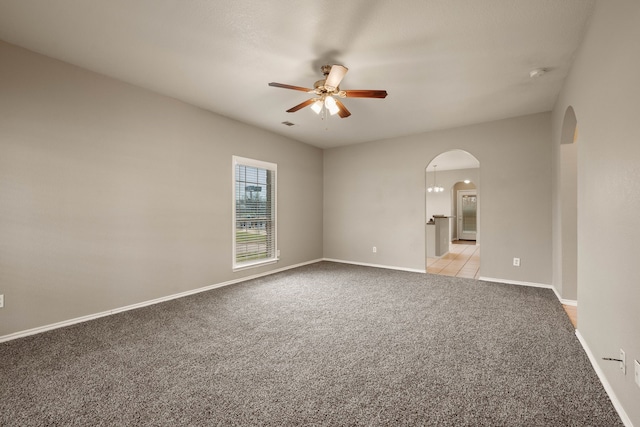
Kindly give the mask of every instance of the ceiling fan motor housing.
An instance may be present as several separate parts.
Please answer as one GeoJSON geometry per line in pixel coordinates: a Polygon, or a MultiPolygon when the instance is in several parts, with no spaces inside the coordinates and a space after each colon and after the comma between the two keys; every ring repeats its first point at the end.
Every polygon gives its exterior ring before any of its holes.
{"type": "Polygon", "coordinates": [[[335,92],[339,91],[339,87],[334,90],[330,91],[325,87],[326,79],[322,79],[324,80],[319,80],[314,83],[315,92],[319,95],[323,94],[327,94],[330,92],[335,92]]]}

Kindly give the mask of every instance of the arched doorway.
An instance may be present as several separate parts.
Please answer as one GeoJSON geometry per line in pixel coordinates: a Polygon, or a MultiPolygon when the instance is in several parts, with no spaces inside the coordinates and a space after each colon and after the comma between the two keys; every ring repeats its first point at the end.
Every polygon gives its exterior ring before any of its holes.
{"type": "Polygon", "coordinates": [[[478,279],[480,271],[480,190],[479,179],[480,165],[478,160],[471,154],[463,150],[455,149],[442,153],[429,162],[425,170],[425,212],[426,269],[427,273],[478,279]]]}

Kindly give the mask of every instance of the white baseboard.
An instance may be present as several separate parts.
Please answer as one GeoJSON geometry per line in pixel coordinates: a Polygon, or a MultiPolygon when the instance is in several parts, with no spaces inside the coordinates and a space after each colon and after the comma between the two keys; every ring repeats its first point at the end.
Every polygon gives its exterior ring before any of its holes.
{"type": "Polygon", "coordinates": [[[586,342],[578,330],[576,330],[575,333],[590,361],[598,377],[611,401],[614,407],[618,413],[623,423],[627,427],[633,427],[633,423],[625,411],[622,405],[615,394],[611,386],[597,362],[597,359],[591,351],[586,342]]]}
{"type": "Polygon", "coordinates": [[[553,288],[551,285],[532,282],[519,281],[503,279],[495,278],[480,276],[478,280],[485,281],[516,285],[523,286],[534,287],[551,289],[553,288]]]}
{"type": "Polygon", "coordinates": [[[411,272],[422,273],[426,274],[426,270],[422,269],[414,269],[401,267],[384,265],[367,263],[358,262],[343,260],[327,258],[322,258],[323,261],[340,263],[347,264],[379,268],[411,272]]]}
{"type": "Polygon", "coordinates": [[[560,302],[564,305],[577,307],[578,303],[577,300],[573,300],[565,299],[561,298],[555,288],[553,288],[554,291],[560,302]]]}
{"type": "Polygon", "coordinates": [[[551,286],[551,288],[554,292],[556,295],[556,296],[561,303],[561,304],[571,306],[577,306],[577,300],[573,300],[567,299],[562,298],[561,296],[557,290],[554,286],[551,286]]]}
{"type": "Polygon", "coordinates": [[[532,282],[517,281],[511,280],[502,279],[486,277],[481,276],[478,280],[493,282],[516,285],[533,287],[544,288],[553,290],[554,293],[561,304],[573,306],[577,306],[577,301],[575,300],[563,299],[557,291],[555,287],[549,284],[544,284],[532,282]]]}
{"type": "Polygon", "coordinates": [[[310,264],[316,263],[322,261],[322,258],[313,260],[269,271],[248,276],[187,291],[162,297],[101,312],[71,319],[22,331],[17,332],[2,336],[0,336],[0,343],[40,333],[47,331],[64,327],[115,314],[179,298],[230,285],[277,273],[310,264]]]}

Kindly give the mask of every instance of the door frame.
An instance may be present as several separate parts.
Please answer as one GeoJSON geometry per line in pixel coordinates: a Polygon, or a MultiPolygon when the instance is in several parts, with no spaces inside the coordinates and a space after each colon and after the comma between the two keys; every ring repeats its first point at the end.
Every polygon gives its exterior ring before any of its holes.
{"type": "Polygon", "coordinates": [[[477,243],[478,237],[478,193],[477,188],[475,189],[456,190],[456,194],[457,207],[456,211],[456,236],[458,240],[475,240],[477,243]],[[462,234],[462,195],[474,195],[476,198],[476,231],[473,239],[463,238],[462,234]]]}

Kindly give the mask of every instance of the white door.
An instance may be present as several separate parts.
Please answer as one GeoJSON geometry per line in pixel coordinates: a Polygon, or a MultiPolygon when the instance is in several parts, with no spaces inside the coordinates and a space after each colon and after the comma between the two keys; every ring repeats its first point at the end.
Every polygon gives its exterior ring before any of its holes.
{"type": "Polygon", "coordinates": [[[457,234],[459,240],[476,240],[477,228],[477,195],[476,190],[457,190],[457,234]]]}

